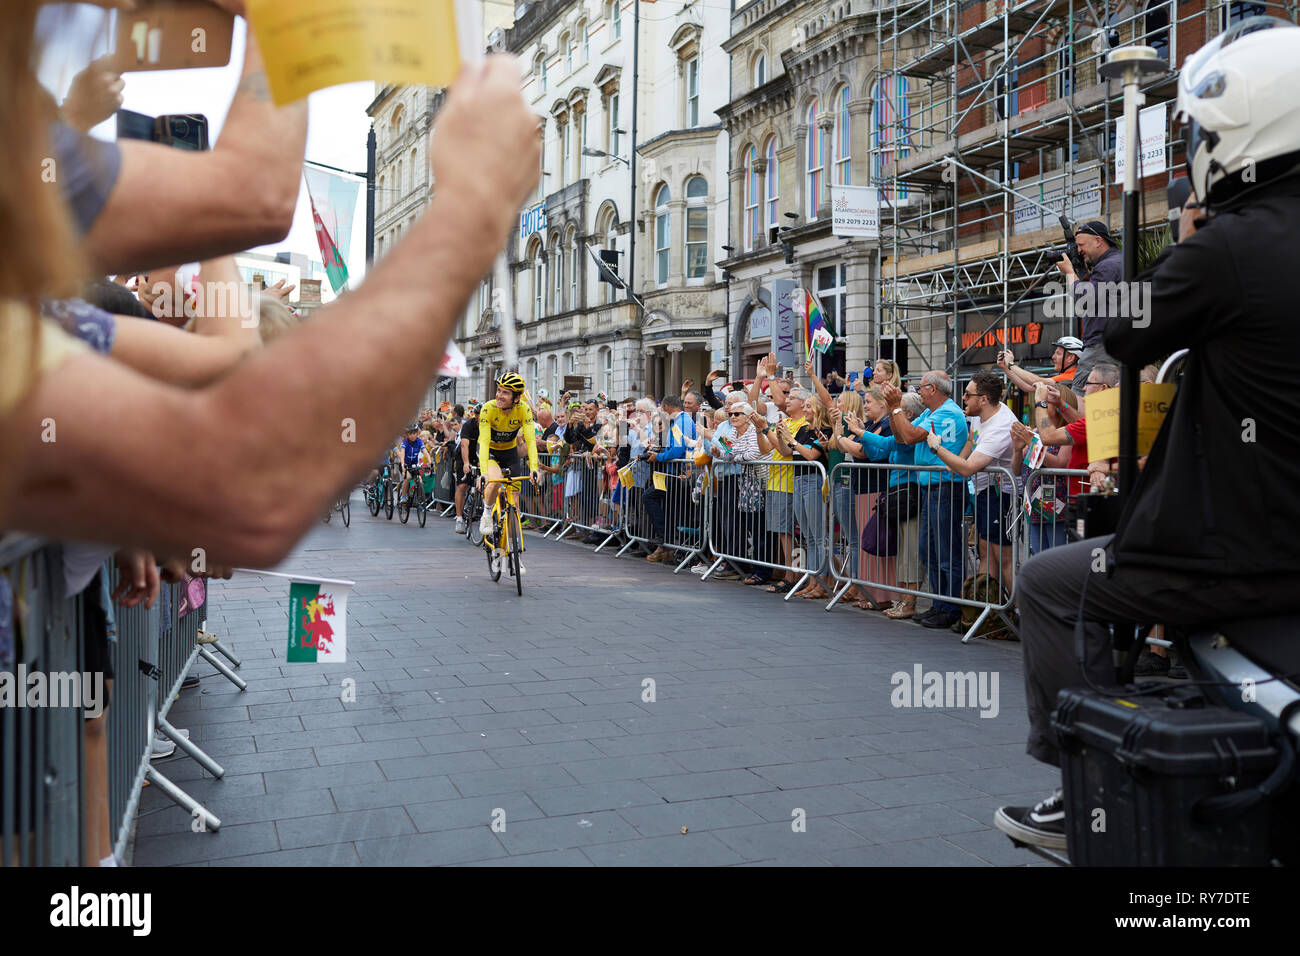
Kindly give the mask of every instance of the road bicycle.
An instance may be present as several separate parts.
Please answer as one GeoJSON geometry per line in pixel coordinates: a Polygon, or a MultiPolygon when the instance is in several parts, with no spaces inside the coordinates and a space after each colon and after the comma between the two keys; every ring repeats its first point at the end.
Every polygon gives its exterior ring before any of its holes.
{"type": "Polygon", "coordinates": [[[350,492],[341,497],[334,505],[333,508],[325,513],[323,520],[324,524],[329,524],[332,517],[333,511],[338,511],[342,518],[345,527],[350,526],[350,492]]]}
{"type": "Polygon", "coordinates": [[[470,466],[469,483],[463,508],[463,516],[466,526],[466,540],[474,546],[481,545],[483,538],[479,525],[484,509],[484,501],[482,493],[478,487],[479,472],[477,466],[470,466]]]}
{"type": "Polygon", "coordinates": [[[428,508],[433,504],[431,498],[426,494],[423,484],[423,476],[430,470],[426,468],[411,468],[408,483],[408,490],[402,501],[398,502],[397,509],[401,523],[406,523],[413,509],[416,513],[420,527],[425,528],[428,508]]]}
{"type": "Polygon", "coordinates": [[[506,469],[501,479],[489,480],[488,484],[501,484],[505,486],[493,506],[493,533],[484,543],[487,555],[490,577],[499,583],[503,564],[515,578],[518,596],[522,596],[522,580],[521,555],[524,550],[518,501],[520,487],[529,478],[512,478],[506,469]],[[502,498],[506,501],[502,507],[502,498]]]}

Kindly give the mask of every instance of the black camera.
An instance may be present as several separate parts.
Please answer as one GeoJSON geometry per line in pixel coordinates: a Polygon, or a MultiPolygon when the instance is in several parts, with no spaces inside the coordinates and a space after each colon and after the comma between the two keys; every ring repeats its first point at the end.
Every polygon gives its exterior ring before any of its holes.
{"type": "Polygon", "coordinates": [[[1078,248],[1072,227],[1066,217],[1060,215],[1059,220],[1066,243],[1064,247],[1058,250],[1054,250],[1053,264],[1064,257],[1069,259],[1077,276],[1088,271],[1086,263],[1078,248]]]}

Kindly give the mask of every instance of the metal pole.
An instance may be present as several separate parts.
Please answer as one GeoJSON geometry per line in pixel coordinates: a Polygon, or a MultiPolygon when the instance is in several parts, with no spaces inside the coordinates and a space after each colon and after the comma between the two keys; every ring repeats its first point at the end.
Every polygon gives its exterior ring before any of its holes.
{"type": "Polygon", "coordinates": [[[639,8],[640,0],[634,0],[633,36],[632,95],[631,141],[628,165],[630,180],[629,260],[627,274],[628,302],[635,301],[634,290],[636,234],[637,225],[636,202],[636,169],[639,69],[639,27],[640,19],[639,8]]]}
{"type": "MultiPolygon", "coordinates": [[[[1146,98],[1138,88],[1144,75],[1164,74],[1167,65],[1156,56],[1152,47],[1132,46],[1112,51],[1101,71],[1104,79],[1122,78],[1124,90],[1124,115],[1126,138],[1126,153],[1123,192],[1123,252],[1124,282],[1136,282],[1138,257],[1139,163],[1140,149],[1139,110],[1146,98]]],[[[1140,396],[1137,366],[1127,363],[1121,366],[1119,457],[1119,493],[1125,497],[1137,480],[1137,425],[1140,396]]]]}
{"type": "Polygon", "coordinates": [[[376,156],[377,144],[375,131],[372,124],[367,139],[367,198],[366,215],[367,219],[366,236],[366,262],[368,267],[373,263],[374,255],[375,221],[376,197],[375,191],[376,185],[376,156]]]}

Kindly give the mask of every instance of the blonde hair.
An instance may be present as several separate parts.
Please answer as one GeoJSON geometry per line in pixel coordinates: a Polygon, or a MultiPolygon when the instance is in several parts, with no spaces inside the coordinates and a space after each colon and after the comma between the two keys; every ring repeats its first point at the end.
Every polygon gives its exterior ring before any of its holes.
{"type": "Polygon", "coordinates": [[[901,378],[898,365],[895,361],[881,358],[874,364],[886,366],[888,370],[886,379],[896,387],[900,387],[901,383],[901,378]]]}
{"type": "Polygon", "coordinates": [[[804,402],[804,417],[810,427],[816,430],[825,430],[828,426],[828,417],[826,408],[817,396],[809,396],[804,402]]]}
{"type": "Polygon", "coordinates": [[[258,331],[263,345],[267,345],[297,325],[301,320],[285,305],[275,297],[265,295],[260,297],[258,323],[258,331]]]}
{"type": "Polygon", "coordinates": [[[840,393],[839,398],[840,406],[845,416],[853,415],[861,417],[863,408],[862,397],[855,391],[850,389],[846,389],[840,393]]]}

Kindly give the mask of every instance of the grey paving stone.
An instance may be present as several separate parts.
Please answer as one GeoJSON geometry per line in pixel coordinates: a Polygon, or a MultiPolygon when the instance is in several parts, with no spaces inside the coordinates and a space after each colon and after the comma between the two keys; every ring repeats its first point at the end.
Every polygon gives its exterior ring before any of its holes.
{"type": "Polygon", "coordinates": [[[453,864],[459,867],[589,867],[595,865],[578,848],[505,857],[468,863],[453,864]]]}
{"type": "Polygon", "coordinates": [[[380,767],[389,780],[402,780],[414,778],[441,777],[454,773],[478,770],[490,771],[497,769],[497,765],[485,752],[478,750],[468,750],[458,752],[397,758],[380,761],[380,767]]]}
{"type": "Polygon", "coordinates": [[[363,763],[352,763],[303,769],[268,772],[262,775],[268,793],[283,793],[304,790],[324,789],[339,786],[346,786],[370,782],[381,781],[385,779],[377,763],[372,761],[363,763]]]}
{"type": "Polygon", "coordinates": [[[529,789],[528,794],[535,804],[548,816],[560,816],[578,813],[591,813],[610,810],[619,810],[634,806],[655,805],[664,803],[662,796],[643,783],[636,781],[608,781],[600,783],[547,789],[529,789]]]}
{"type": "Polygon", "coordinates": [[[868,842],[862,835],[827,817],[806,819],[804,832],[796,832],[793,828],[794,821],[768,823],[718,830],[711,833],[746,860],[784,859],[792,855],[807,854],[822,856],[831,851],[863,846],[868,842]]]}
{"type": "Polygon", "coordinates": [[[551,743],[530,744],[486,751],[495,763],[503,768],[548,764],[566,765],[575,761],[585,762],[597,759],[603,756],[590,741],[582,740],[574,740],[551,743]]]}
{"type": "Polygon", "coordinates": [[[639,866],[670,867],[687,866],[694,867],[734,865],[743,862],[740,854],[720,841],[715,834],[706,832],[656,837],[585,847],[582,852],[598,866],[639,866]]]}
{"type": "Polygon", "coordinates": [[[459,795],[446,777],[422,777],[418,778],[330,787],[329,791],[333,796],[333,802],[339,811],[347,811],[399,806],[430,801],[453,799],[459,795]]]}
{"type": "Polygon", "coordinates": [[[350,842],[416,832],[415,826],[403,808],[388,807],[348,812],[338,812],[320,816],[278,820],[276,826],[282,848],[287,849],[350,842]]]}
{"type": "Polygon", "coordinates": [[[460,726],[449,717],[440,717],[415,720],[397,720],[380,724],[364,725],[358,728],[360,738],[368,742],[396,739],[406,737],[419,738],[459,732],[460,726]]]}
{"type": "Polygon", "coordinates": [[[514,855],[596,845],[635,838],[639,834],[615,812],[595,812],[508,823],[504,831],[498,835],[507,852],[514,855]]]}
{"type": "Polygon", "coordinates": [[[838,866],[879,867],[919,867],[988,866],[985,861],[942,839],[931,838],[910,840],[882,845],[875,845],[832,851],[825,856],[829,862],[838,866]]]}
{"type": "Polygon", "coordinates": [[[887,843],[987,829],[988,825],[977,821],[945,806],[931,804],[866,811],[859,813],[839,815],[835,819],[847,827],[861,834],[872,843],[887,843]]]}
{"type": "Polygon", "coordinates": [[[473,827],[490,827],[496,819],[508,827],[511,822],[540,818],[545,815],[525,793],[518,792],[466,798],[449,799],[407,804],[406,809],[420,831],[426,832],[473,827]]]}
{"type": "Polygon", "coordinates": [[[644,837],[679,834],[684,826],[690,832],[763,823],[764,819],[736,798],[725,797],[712,799],[628,808],[617,812],[644,837]]]}
{"type": "Polygon", "coordinates": [[[831,785],[742,795],[736,799],[766,820],[793,822],[795,809],[802,809],[807,817],[822,817],[863,811],[878,808],[875,804],[846,785],[831,785]]]}
{"type": "Polygon", "coordinates": [[[361,738],[354,727],[350,726],[308,731],[300,729],[292,732],[259,734],[253,738],[256,742],[258,752],[324,747],[333,744],[361,742],[361,738]]]}
{"type": "Polygon", "coordinates": [[[666,756],[651,754],[628,757],[602,757],[598,754],[599,759],[580,761],[564,761],[562,767],[582,784],[629,779],[641,779],[679,773],[683,770],[680,764],[666,756]]]}
{"type": "Polygon", "coordinates": [[[398,758],[420,755],[425,753],[420,740],[412,738],[399,738],[387,740],[347,744],[341,744],[313,747],[317,759],[321,766],[349,763],[377,761],[384,762],[398,758]]]}
{"type": "Polygon", "coordinates": [[[794,757],[790,750],[779,747],[747,746],[726,746],[679,751],[675,751],[672,756],[673,761],[687,771],[696,772],[731,769],[755,768],[775,764],[787,763],[794,757]]]}
{"type": "Polygon", "coordinates": [[[455,863],[485,861],[506,856],[506,851],[497,837],[487,826],[360,841],[354,844],[363,866],[441,866],[455,863]]]}
{"type": "Polygon", "coordinates": [[[181,832],[164,835],[141,837],[135,843],[134,860],[136,866],[172,865],[189,862],[208,861],[281,849],[276,836],[274,824],[269,821],[221,828],[221,830],[193,833],[188,826],[181,832]]]}
{"type": "Polygon", "coordinates": [[[474,796],[491,793],[522,790],[534,796],[534,790],[546,790],[575,784],[573,777],[561,768],[547,765],[539,765],[453,774],[451,780],[463,796],[474,796]]]}
{"type": "Polygon", "coordinates": [[[848,784],[849,788],[867,798],[882,808],[887,808],[922,804],[947,803],[951,800],[963,800],[981,797],[980,792],[962,783],[960,774],[936,774],[890,779],[882,779],[848,784]]]}
{"type": "Polygon", "coordinates": [[[771,782],[748,770],[723,770],[718,771],[695,773],[684,773],[647,779],[645,783],[669,802],[695,800],[718,796],[725,796],[759,792],[777,789],[771,782]]]}
{"type": "Polygon", "coordinates": [[[751,772],[783,789],[803,788],[820,785],[850,783],[879,776],[874,770],[847,759],[842,758],[757,767],[751,772]]]}

